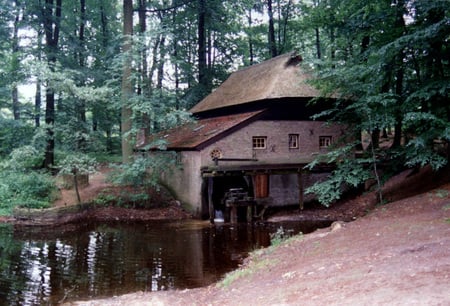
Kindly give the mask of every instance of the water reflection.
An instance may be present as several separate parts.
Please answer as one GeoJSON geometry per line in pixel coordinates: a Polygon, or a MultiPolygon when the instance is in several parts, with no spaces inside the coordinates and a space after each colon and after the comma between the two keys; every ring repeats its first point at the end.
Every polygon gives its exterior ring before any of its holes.
{"type": "MultiPolygon", "coordinates": [[[[258,248],[268,246],[270,242],[269,234],[275,232],[279,225],[265,224],[254,226],[248,224],[211,226],[207,222],[191,221],[157,222],[137,224],[89,224],[56,228],[14,228],[10,226],[0,226],[0,305],[54,305],[64,301],[118,295],[140,290],[147,291],[201,287],[212,283],[220,279],[224,273],[236,268],[249,251],[258,248]]],[[[311,230],[300,227],[296,224],[288,225],[284,224],[285,229],[293,228],[295,232],[311,230]]]]}

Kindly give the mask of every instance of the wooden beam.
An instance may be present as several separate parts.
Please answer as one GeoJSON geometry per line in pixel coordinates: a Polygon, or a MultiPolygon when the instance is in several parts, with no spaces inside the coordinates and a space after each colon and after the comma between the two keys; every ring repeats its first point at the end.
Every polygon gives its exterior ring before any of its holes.
{"type": "Polygon", "coordinates": [[[209,215],[210,221],[213,225],[214,221],[215,214],[214,209],[214,204],[212,199],[213,189],[213,179],[212,177],[208,177],[208,199],[209,215]]]}
{"type": "Polygon", "coordinates": [[[299,206],[300,210],[303,210],[304,208],[304,195],[303,184],[302,171],[299,171],[297,177],[298,175],[298,183],[299,201],[299,206]]]}

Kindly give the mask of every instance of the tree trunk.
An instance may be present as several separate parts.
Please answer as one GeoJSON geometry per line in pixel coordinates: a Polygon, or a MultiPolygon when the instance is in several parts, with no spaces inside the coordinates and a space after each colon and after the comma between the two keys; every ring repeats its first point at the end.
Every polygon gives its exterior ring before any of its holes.
{"type": "Polygon", "coordinates": [[[160,53],[159,59],[157,73],[157,82],[156,87],[160,92],[160,96],[163,87],[164,71],[164,61],[165,35],[162,35],[161,38],[159,46],[159,55],[160,53]]]}
{"type": "MultiPolygon", "coordinates": [[[[48,64],[51,70],[54,70],[56,62],[56,58],[59,36],[61,16],[61,10],[62,0],[56,0],[56,6],[53,0],[45,0],[45,6],[43,10],[43,23],[46,40],[46,51],[48,64]]],[[[54,164],[54,150],[55,146],[54,133],[55,111],[55,94],[52,88],[47,87],[46,92],[46,100],[45,121],[47,125],[47,143],[45,153],[44,163],[43,166],[49,170],[54,164]]]]}
{"type": "Polygon", "coordinates": [[[270,52],[272,57],[276,57],[278,55],[277,50],[277,48],[275,38],[275,33],[274,22],[272,4],[272,0],[268,0],[267,3],[268,7],[269,27],[268,40],[270,52]]]}
{"type": "Polygon", "coordinates": [[[72,172],[73,178],[74,188],[76,193],[77,199],[77,203],[79,204],[81,203],[81,199],[79,190],[78,177],[78,172],[77,170],[73,170],[72,172]]]}
{"type": "Polygon", "coordinates": [[[247,17],[248,21],[248,27],[250,30],[250,31],[248,35],[248,39],[249,55],[249,65],[253,65],[254,61],[254,50],[253,39],[251,31],[253,23],[252,14],[252,10],[250,9],[249,8],[247,17]]]}
{"type": "Polygon", "coordinates": [[[18,0],[16,0],[15,3],[16,10],[15,15],[13,32],[12,49],[13,59],[12,57],[13,64],[12,62],[13,71],[11,71],[13,76],[12,89],[12,105],[14,120],[20,120],[20,107],[18,95],[18,88],[17,84],[19,80],[18,79],[18,72],[20,63],[19,54],[19,44],[18,35],[20,16],[20,4],[18,0]]]}
{"type": "Polygon", "coordinates": [[[55,146],[54,133],[55,109],[55,94],[51,88],[46,88],[46,103],[45,118],[45,122],[47,126],[47,137],[48,137],[46,146],[44,162],[44,168],[50,169],[54,164],[54,150],[55,146]]]}
{"type": "Polygon", "coordinates": [[[35,126],[38,127],[40,126],[40,116],[42,99],[41,98],[41,82],[38,78],[36,81],[35,106],[35,112],[34,116],[35,120],[35,126]]]}
{"type": "Polygon", "coordinates": [[[122,84],[121,89],[122,93],[121,100],[122,98],[121,117],[121,134],[122,138],[121,142],[122,152],[122,159],[123,163],[128,163],[131,161],[133,152],[130,133],[132,126],[131,118],[132,116],[132,111],[129,105],[129,101],[133,93],[133,88],[130,77],[131,77],[131,56],[129,53],[131,52],[132,44],[131,36],[133,33],[133,5],[132,0],[123,0],[123,33],[124,37],[123,46],[123,52],[126,58],[122,72],[122,84]]]}
{"type": "MultiPolygon", "coordinates": [[[[85,55],[83,51],[84,44],[84,40],[86,16],[86,0],[80,0],[80,14],[79,37],[79,43],[78,60],[80,68],[85,66],[85,55]]],[[[83,132],[81,137],[78,141],[78,149],[85,151],[86,147],[86,140],[83,133],[87,132],[85,126],[86,128],[86,104],[84,100],[80,99],[79,103],[78,114],[79,119],[81,123],[81,128],[83,132]]]]}
{"type": "MultiPolygon", "coordinates": [[[[180,75],[179,70],[180,72],[178,61],[178,41],[174,39],[173,44],[173,58],[175,59],[174,68],[175,88],[175,97],[176,101],[175,102],[175,107],[177,111],[181,108],[180,101],[179,92],[180,94],[180,75]]],[[[172,24],[173,24],[175,28],[175,32],[177,32],[176,18],[177,10],[173,10],[172,17],[172,24]]]]}
{"type": "Polygon", "coordinates": [[[321,59],[322,56],[321,55],[320,37],[320,30],[317,26],[315,29],[315,39],[316,51],[317,59],[321,59]]]}
{"type": "Polygon", "coordinates": [[[206,27],[205,23],[206,17],[206,4],[205,0],[198,0],[198,80],[199,84],[205,88],[207,88],[208,83],[207,78],[207,60],[206,39],[206,27]]]}
{"type": "MultiPolygon", "coordinates": [[[[147,48],[142,48],[141,54],[140,81],[137,90],[138,95],[145,95],[150,96],[150,90],[151,82],[149,79],[148,69],[147,48]]],[[[146,9],[146,0],[139,0],[138,19],[139,17],[139,31],[143,36],[145,33],[147,28],[146,25],[146,16],[147,18],[146,9]]],[[[144,112],[141,116],[142,123],[141,124],[141,129],[143,129],[145,138],[149,137],[150,131],[150,119],[149,114],[144,112]]]]}
{"type": "MultiPolygon", "coordinates": [[[[403,51],[396,56],[396,62],[397,68],[395,74],[395,92],[398,99],[398,108],[401,109],[403,102],[403,90],[404,70],[403,63],[405,55],[403,51]]],[[[395,120],[396,120],[394,127],[394,137],[392,147],[398,147],[401,145],[402,125],[403,118],[401,115],[402,111],[397,111],[395,120]]],[[[395,27],[397,28],[404,29],[405,25],[405,22],[403,17],[404,13],[404,0],[398,0],[396,10],[397,10],[396,15],[395,27]]]]}
{"type": "MultiPolygon", "coordinates": [[[[35,98],[34,105],[35,103],[34,110],[35,114],[34,115],[35,125],[36,127],[40,127],[41,112],[42,98],[42,83],[38,76],[36,83],[36,87],[35,98]]],[[[42,43],[41,44],[42,38],[42,31],[38,29],[37,34],[37,60],[40,62],[42,59],[42,55],[41,51],[42,43]]]]}
{"type": "Polygon", "coordinates": [[[380,130],[377,128],[375,128],[371,133],[371,142],[370,147],[373,149],[377,149],[379,148],[380,130]]]}

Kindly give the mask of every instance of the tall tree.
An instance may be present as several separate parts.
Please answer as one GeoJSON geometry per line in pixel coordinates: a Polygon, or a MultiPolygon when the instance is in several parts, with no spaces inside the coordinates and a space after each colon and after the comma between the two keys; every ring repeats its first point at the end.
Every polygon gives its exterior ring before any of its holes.
{"type": "Polygon", "coordinates": [[[206,16],[207,12],[206,5],[206,0],[198,0],[198,81],[201,86],[206,89],[208,86],[207,59],[206,32],[206,16]]]}
{"type": "Polygon", "coordinates": [[[122,79],[122,93],[121,120],[122,152],[122,159],[123,163],[129,163],[131,160],[133,151],[131,142],[132,116],[132,110],[129,103],[133,93],[133,86],[131,82],[131,76],[132,72],[131,61],[132,37],[133,33],[133,4],[132,0],[123,0],[123,46],[122,50],[125,55],[125,59],[123,64],[122,79]]]}
{"type": "Polygon", "coordinates": [[[18,93],[18,83],[19,81],[18,76],[20,69],[19,41],[18,34],[20,20],[22,12],[21,4],[19,0],[15,0],[15,14],[13,26],[12,52],[12,67],[11,71],[13,75],[12,92],[12,103],[13,115],[15,120],[20,120],[20,105],[18,93]]]}
{"type": "MultiPolygon", "coordinates": [[[[54,71],[57,58],[60,27],[62,12],[62,0],[45,0],[42,9],[43,22],[45,37],[45,51],[49,68],[54,71]]],[[[51,168],[54,164],[54,157],[55,141],[54,134],[55,112],[55,93],[53,88],[47,86],[46,91],[46,102],[45,121],[47,125],[47,144],[45,152],[44,167],[47,168],[51,168]]]]}
{"type": "Polygon", "coordinates": [[[273,13],[272,0],[267,0],[268,21],[268,41],[271,57],[276,57],[278,54],[276,42],[275,37],[274,15],[273,13]]]}

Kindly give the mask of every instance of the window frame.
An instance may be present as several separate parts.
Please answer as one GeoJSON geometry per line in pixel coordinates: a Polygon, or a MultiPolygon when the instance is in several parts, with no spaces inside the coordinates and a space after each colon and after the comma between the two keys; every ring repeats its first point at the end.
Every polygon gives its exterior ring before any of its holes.
{"type": "Polygon", "coordinates": [[[288,145],[289,149],[299,149],[299,134],[295,133],[291,133],[289,134],[288,135],[288,145]]]}
{"type": "Polygon", "coordinates": [[[331,146],[332,144],[332,136],[319,136],[319,148],[321,149],[325,149],[331,146]]]}
{"type": "Polygon", "coordinates": [[[267,149],[267,136],[253,136],[252,139],[252,148],[255,150],[263,150],[267,149]]]}

